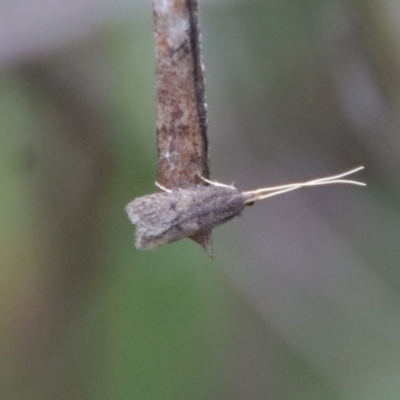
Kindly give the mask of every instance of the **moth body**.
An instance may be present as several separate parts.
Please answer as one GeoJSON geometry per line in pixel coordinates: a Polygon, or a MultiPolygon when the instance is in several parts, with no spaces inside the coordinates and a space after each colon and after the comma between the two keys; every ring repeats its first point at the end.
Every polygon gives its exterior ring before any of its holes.
{"type": "Polygon", "coordinates": [[[136,225],[136,248],[141,249],[151,249],[188,237],[202,243],[198,238],[202,235],[206,236],[214,228],[228,221],[242,212],[246,205],[251,205],[255,202],[302,188],[332,184],[351,184],[365,187],[365,183],[342,178],[364,169],[364,167],[359,167],[337,175],[316,179],[309,181],[264,188],[241,192],[232,186],[222,184],[201,178],[211,186],[197,186],[185,189],[171,190],[158,185],[164,192],[147,195],[134,200],[126,206],[126,211],[131,222],[136,225]]]}
{"type": "Polygon", "coordinates": [[[147,195],[136,199],[127,205],[126,210],[131,222],[136,225],[136,248],[141,249],[152,249],[168,243],[206,231],[224,223],[240,213],[246,206],[246,196],[233,187],[225,186],[197,186],[189,189],[182,189],[147,195]]]}

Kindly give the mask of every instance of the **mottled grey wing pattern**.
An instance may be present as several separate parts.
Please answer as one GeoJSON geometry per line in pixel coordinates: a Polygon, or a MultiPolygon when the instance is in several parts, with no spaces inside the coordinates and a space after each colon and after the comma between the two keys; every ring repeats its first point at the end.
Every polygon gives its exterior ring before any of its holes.
{"type": "Polygon", "coordinates": [[[147,235],[155,237],[161,234],[170,228],[171,225],[177,217],[177,210],[171,207],[171,193],[154,193],[156,194],[147,195],[136,199],[127,205],[126,210],[131,222],[136,225],[138,229],[146,229],[147,235]]]}
{"type": "Polygon", "coordinates": [[[241,193],[234,188],[210,186],[206,187],[199,187],[149,195],[139,198],[128,204],[127,211],[130,220],[137,226],[136,235],[136,247],[143,249],[150,249],[193,235],[221,224],[241,212],[245,206],[241,193]]]}

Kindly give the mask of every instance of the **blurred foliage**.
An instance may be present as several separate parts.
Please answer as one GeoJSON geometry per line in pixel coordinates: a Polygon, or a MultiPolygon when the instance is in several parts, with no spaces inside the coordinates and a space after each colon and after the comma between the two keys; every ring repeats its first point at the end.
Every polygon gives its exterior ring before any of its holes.
{"type": "Polygon", "coordinates": [[[368,190],[341,188],[316,189],[246,210],[244,217],[214,231],[215,259],[210,261],[200,247],[188,240],[143,253],[133,247],[134,231],[124,213],[124,205],[133,198],[153,191],[156,167],[153,40],[150,4],[138,1],[135,11],[103,22],[101,27],[56,49],[33,52],[3,68],[0,78],[0,231],[0,398],[5,399],[333,399],[398,399],[400,394],[399,288],[400,230],[398,158],[398,54],[400,47],[393,28],[400,14],[389,13],[389,2],[308,0],[278,1],[220,1],[200,3],[208,104],[212,178],[227,183],[235,178],[240,189],[271,185],[338,172],[365,162],[367,169],[368,190]]]}

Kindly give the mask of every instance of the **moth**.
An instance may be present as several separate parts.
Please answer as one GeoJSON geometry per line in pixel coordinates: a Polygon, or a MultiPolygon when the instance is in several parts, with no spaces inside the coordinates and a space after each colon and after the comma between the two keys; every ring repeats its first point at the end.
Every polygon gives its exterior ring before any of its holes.
{"type": "Polygon", "coordinates": [[[126,206],[126,212],[131,222],[136,225],[136,240],[135,244],[138,249],[151,249],[210,230],[228,221],[242,212],[246,206],[251,205],[255,202],[261,200],[305,187],[340,183],[366,186],[364,182],[342,179],[361,170],[365,167],[359,167],[334,176],[321,178],[301,183],[293,183],[284,185],[241,192],[236,187],[215,182],[201,178],[208,186],[196,186],[192,188],[169,190],[156,183],[162,192],[146,195],[135,199],[126,206]]]}

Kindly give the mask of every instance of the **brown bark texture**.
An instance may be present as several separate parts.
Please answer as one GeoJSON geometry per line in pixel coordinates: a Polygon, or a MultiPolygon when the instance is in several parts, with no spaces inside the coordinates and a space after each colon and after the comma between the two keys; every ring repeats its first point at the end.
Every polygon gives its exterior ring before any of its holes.
{"type": "MultiPolygon", "coordinates": [[[[204,69],[201,59],[197,0],[153,0],[154,31],[156,52],[156,117],[158,160],[158,183],[169,189],[188,188],[204,184],[199,175],[205,178],[209,178],[209,171],[205,90],[203,73],[204,69]]],[[[211,231],[204,231],[191,238],[197,242],[211,255],[211,231]]]]}

